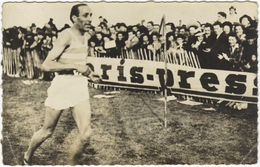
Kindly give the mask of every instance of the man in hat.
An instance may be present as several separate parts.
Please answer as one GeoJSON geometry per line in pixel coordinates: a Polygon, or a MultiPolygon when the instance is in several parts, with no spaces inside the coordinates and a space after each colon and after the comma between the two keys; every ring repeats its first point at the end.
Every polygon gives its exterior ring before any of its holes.
{"type": "Polygon", "coordinates": [[[221,23],[223,23],[227,20],[226,19],[227,16],[225,12],[218,12],[217,19],[218,17],[217,21],[221,23]]]}

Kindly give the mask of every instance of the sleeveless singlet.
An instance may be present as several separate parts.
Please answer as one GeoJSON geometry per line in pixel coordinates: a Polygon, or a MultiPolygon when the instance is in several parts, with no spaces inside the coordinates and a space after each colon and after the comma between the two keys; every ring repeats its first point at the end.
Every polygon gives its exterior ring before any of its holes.
{"type": "Polygon", "coordinates": [[[88,38],[86,34],[83,36],[85,37],[83,45],[81,42],[80,42],[71,30],[72,29],[68,29],[64,31],[66,31],[71,35],[71,39],[70,46],[64,50],[64,51],[61,56],[60,55],[59,61],[63,62],[67,62],[73,64],[81,64],[83,65],[87,63],[87,58],[89,50],[88,47],[88,38]]]}

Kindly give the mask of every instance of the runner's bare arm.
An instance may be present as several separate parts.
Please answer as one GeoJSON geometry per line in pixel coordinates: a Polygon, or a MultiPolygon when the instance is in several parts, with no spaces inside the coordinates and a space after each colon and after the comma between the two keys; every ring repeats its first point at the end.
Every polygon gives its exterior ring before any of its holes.
{"type": "Polygon", "coordinates": [[[76,71],[83,73],[90,69],[89,68],[88,66],[71,64],[66,64],[56,61],[61,55],[64,50],[70,43],[71,37],[68,32],[63,31],[59,36],[53,48],[49,53],[47,57],[44,62],[43,61],[42,67],[44,71],[52,72],[56,72],[66,70],[78,70],[76,71]]]}

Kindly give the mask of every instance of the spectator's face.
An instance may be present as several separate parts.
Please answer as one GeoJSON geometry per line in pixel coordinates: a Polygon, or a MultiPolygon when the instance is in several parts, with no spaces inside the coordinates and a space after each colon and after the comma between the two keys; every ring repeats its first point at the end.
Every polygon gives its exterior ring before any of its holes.
{"type": "Polygon", "coordinates": [[[57,38],[55,37],[57,36],[53,36],[52,39],[53,42],[55,42],[57,38]]]}
{"type": "Polygon", "coordinates": [[[87,6],[82,6],[78,7],[79,14],[77,18],[77,16],[73,16],[72,19],[75,19],[73,20],[76,25],[81,31],[88,32],[91,26],[92,18],[92,13],[91,9],[87,6]]]}
{"type": "Polygon", "coordinates": [[[143,36],[143,42],[148,42],[148,36],[144,35],[146,36],[143,36]]]}
{"type": "Polygon", "coordinates": [[[27,32],[30,32],[31,30],[31,28],[30,27],[26,27],[27,32]]]}
{"type": "Polygon", "coordinates": [[[249,20],[247,20],[249,19],[244,17],[241,22],[241,24],[245,27],[249,26],[250,24],[249,20]]]}
{"type": "Polygon", "coordinates": [[[95,29],[96,32],[101,32],[102,30],[103,29],[99,26],[98,25],[95,29]]]}
{"type": "Polygon", "coordinates": [[[123,39],[123,35],[122,34],[118,34],[118,40],[122,40],[123,39]]]}
{"type": "Polygon", "coordinates": [[[137,30],[136,35],[139,39],[141,35],[141,33],[142,32],[138,31],[137,30]]]}
{"type": "Polygon", "coordinates": [[[235,31],[237,35],[242,35],[243,34],[243,30],[241,26],[236,26],[235,31]]]}
{"type": "Polygon", "coordinates": [[[39,37],[38,39],[38,36],[34,36],[34,40],[37,41],[38,41],[39,37]]]}
{"type": "Polygon", "coordinates": [[[37,35],[39,39],[42,39],[43,37],[43,35],[39,34],[37,35]]]}
{"type": "Polygon", "coordinates": [[[195,33],[195,27],[190,27],[189,30],[190,35],[193,36],[195,33]]]}
{"type": "Polygon", "coordinates": [[[175,34],[179,34],[179,29],[177,28],[176,27],[175,34]]]}
{"type": "Polygon", "coordinates": [[[198,41],[201,41],[199,42],[203,41],[204,38],[203,35],[201,35],[197,37],[198,41]]]}
{"type": "Polygon", "coordinates": [[[90,44],[91,47],[95,47],[95,42],[91,41],[90,44]]]}
{"type": "Polygon", "coordinates": [[[98,21],[103,22],[103,18],[102,17],[98,19],[100,20],[98,21]]]}
{"type": "Polygon", "coordinates": [[[222,31],[222,29],[219,25],[215,25],[214,28],[214,32],[218,35],[220,35],[222,31]]]}
{"type": "Polygon", "coordinates": [[[127,30],[128,29],[124,26],[121,26],[120,29],[121,32],[126,32],[127,30]]]}
{"type": "Polygon", "coordinates": [[[217,18],[219,18],[216,20],[222,23],[225,19],[224,17],[219,14],[218,14],[217,18]]]}
{"type": "Polygon", "coordinates": [[[165,27],[166,31],[166,33],[173,31],[172,30],[170,25],[166,25],[165,27]]]}
{"type": "Polygon", "coordinates": [[[153,31],[153,27],[151,23],[148,23],[147,26],[147,28],[149,32],[152,31],[153,31]]]}
{"type": "Polygon", "coordinates": [[[208,37],[209,36],[211,35],[211,31],[210,27],[205,27],[205,33],[208,37]]]}
{"type": "Polygon", "coordinates": [[[152,36],[153,41],[158,41],[158,37],[155,35],[152,36]]]}
{"type": "Polygon", "coordinates": [[[110,28],[110,32],[111,34],[115,34],[116,32],[115,28],[111,27],[113,28],[110,28]]]}
{"type": "Polygon", "coordinates": [[[128,32],[128,36],[131,37],[133,36],[133,34],[130,30],[130,32],[128,32]]]}
{"type": "Polygon", "coordinates": [[[176,41],[178,45],[181,45],[183,43],[183,39],[181,38],[177,38],[176,41]]]}
{"type": "Polygon", "coordinates": [[[50,41],[51,39],[51,37],[47,35],[46,38],[47,41],[50,41]]]}
{"type": "Polygon", "coordinates": [[[232,14],[230,15],[235,14],[235,10],[233,8],[229,10],[229,13],[232,14]]]}
{"type": "Polygon", "coordinates": [[[51,28],[49,24],[47,23],[45,23],[45,27],[49,29],[50,28],[51,28]]]}
{"type": "Polygon", "coordinates": [[[252,61],[256,61],[257,60],[256,55],[252,55],[251,58],[252,61]]]}
{"type": "Polygon", "coordinates": [[[236,37],[230,36],[229,37],[229,42],[230,46],[235,46],[237,44],[237,40],[236,37]]]}
{"type": "Polygon", "coordinates": [[[110,41],[109,38],[105,37],[104,38],[104,42],[109,42],[110,41]]]}
{"type": "Polygon", "coordinates": [[[173,41],[174,39],[174,37],[172,35],[168,37],[168,41],[173,41]]]}
{"type": "Polygon", "coordinates": [[[181,28],[183,29],[180,29],[179,34],[185,34],[185,29],[181,28]]]}
{"type": "Polygon", "coordinates": [[[247,39],[249,45],[254,45],[255,41],[255,39],[247,39]]]}
{"type": "Polygon", "coordinates": [[[138,28],[135,26],[131,29],[136,32],[138,31],[138,28]]]}
{"type": "Polygon", "coordinates": [[[89,32],[88,32],[92,37],[94,34],[94,33],[93,29],[89,29],[89,32]]]}
{"type": "Polygon", "coordinates": [[[230,27],[226,25],[223,27],[223,31],[227,34],[229,34],[231,31],[230,27]]]}
{"type": "Polygon", "coordinates": [[[97,39],[100,40],[102,39],[102,35],[100,34],[96,34],[97,39]]]}
{"type": "Polygon", "coordinates": [[[156,27],[155,25],[153,31],[155,32],[159,32],[159,26],[156,25],[156,27]]]}

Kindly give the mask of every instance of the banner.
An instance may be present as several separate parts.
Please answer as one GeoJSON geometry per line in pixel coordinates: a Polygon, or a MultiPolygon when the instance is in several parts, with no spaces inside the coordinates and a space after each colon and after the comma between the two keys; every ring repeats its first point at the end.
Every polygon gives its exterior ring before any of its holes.
{"type": "MultiPolygon", "coordinates": [[[[171,90],[172,93],[194,96],[213,99],[232,100],[240,102],[244,102],[257,103],[257,96],[258,92],[257,85],[257,74],[251,73],[219,70],[199,69],[169,63],[167,73],[167,88],[171,90]]],[[[164,86],[164,62],[147,61],[143,60],[123,59],[89,57],[88,61],[93,70],[101,75],[102,79],[102,84],[107,85],[112,85],[113,87],[130,88],[145,90],[162,90],[164,86]]]]}

